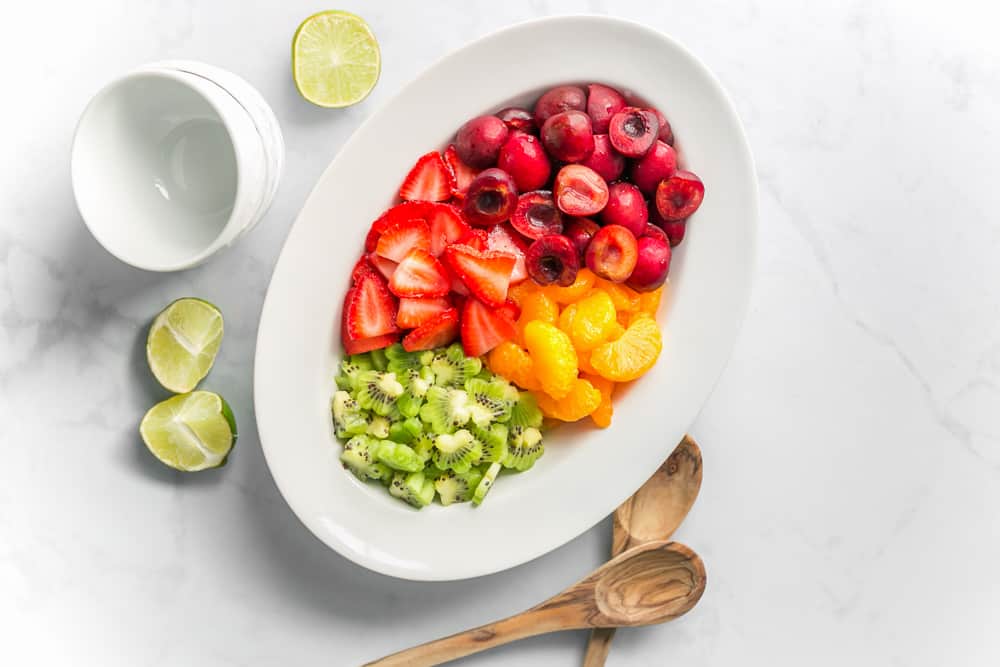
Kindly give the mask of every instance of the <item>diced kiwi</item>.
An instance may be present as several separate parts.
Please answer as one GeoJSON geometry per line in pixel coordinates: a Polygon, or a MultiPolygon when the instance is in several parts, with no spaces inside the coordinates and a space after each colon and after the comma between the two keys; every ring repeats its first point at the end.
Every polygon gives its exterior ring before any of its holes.
{"type": "Polygon", "coordinates": [[[449,469],[459,473],[468,472],[480,459],[482,452],[482,446],[467,429],[460,429],[453,434],[440,434],[435,437],[433,457],[434,464],[443,469],[449,469]]]}
{"type": "Polygon", "coordinates": [[[463,349],[460,343],[453,344],[436,352],[430,365],[435,377],[435,384],[443,387],[447,386],[462,387],[467,380],[477,375],[482,369],[482,363],[480,359],[475,357],[466,357],[463,349]]]}
{"type": "Polygon", "coordinates": [[[424,401],[425,396],[433,381],[433,374],[427,369],[427,374],[431,379],[427,380],[425,375],[413,369],[409,369],[397,376],[404,385],[404,392],[397,400],[397,406],[401,414],[407,417],[415,417],[419,414],[420,408],[424,401]]]}
{"type": "Polygon", "coordinates": [[[428,389],[424,403],[420,409],[420,419],[435,433],[451,433],[468,422],[471,416],[468,394],[463,390],[435,386],[428,389]]]}
{"type": "Polygon", "coordinates": [[[495,462],[502,461],[507,454],[508,450],[507,446],[508,432],[507,426],[501,423],[493,423],[487,429],[471,423],[468,429],[481,444],[482,448],[481,462],[495,462]]]}
{"type": "Polygon", "coordinates": [[[332,401],[332,411],[335,428],[335,434],[340,438],[346,438],[365,433],[369,425],[369,418],[367,414],[346,390],[338,390],[334,395],[332,401]]]}
{"type": "Polygon", "coordinates": [[[543,421],[543,415],[538,406],[535,396],[531,392],[521,391],[518,396],[517,401],[513,404],[509,421],[509,426],[514,426],[540,428],[543,421]]]}
{"type": "Polygon", "coordinates": [[[543,455],[544,451],[541,432],[536,427],[516,426],[510,426],[507,446],[509,451],[502,461],[502,465],[507,468],[512,468],[522,472],[531,468],[537,459],[543,455]]]}
{"type": "Polygon", "coordinates": [[[388,480],[392,474],[391,470],[383,463],[375,459],[373,450],[377,442],[368,436],[360,435],[352,438],[345,444],[340,459],[344,466],[360,479],[365,480],[373,479],[382,480],[388,480]]]}
{"type": "Polygon", "coordinates": [[[431,460],[434,450],[434,435],[427,433],[419,433],[410,444],[411,449],[418,455],[425,464],[431,460]]]}
{"type": "Polygon", "coordinates": [[[359,373],[366,370],[372,370],[373,366],[371,358],[368,353],[351,355],[342,361],[340,367],[340,374],[336,377],[336,381],[338,388],[351,392],[357,389],[356,379],[359,373]]]}
{"type": "Polygon", "coordinates": [[[471,378],[465,384],[465,389],[470,402],[470,418],[477,425],[485,427],[494,422],[504,422],[510,419],[512,405],[507,391],[508,383],[502,380],[487,381],[477,378],[471,378]]]}
{"type": "Polygon", "coordinates": [[[384,348],[382,349],[377,349],[373,350],[369,353],[371,357],[373,368],[379,371],[386,371],[387,369],[388,360],[384,348]]]}
{"type": "Polygon", "coordinates": [[[490,465],[483,475],[481,480],[475,488],[473,494],[473,503],[477,506],[481,504],[491,489],[502,467],[500,463],[496,462],[490,465]]]}
{"type": "Polygon", "coordinates": [[[411,443],[417,436],[423,432],[423,424],[417,417],[411,417],[401,421],[395,421],[390,424],[388,439],[405,444],[411,443]]]}
{"type": "Polygon", "coordinates": [[[419,371],[421,368],[428,367],[434,356],[434,350],[429,350],[414,352],[406,352],[401,344],[397,343],[383,350],[387,359],[387,370],[401,376],[409,370],[415,370],[419,371]]]}
{"type": "Polygon", "coordinates": [[[368,409],[380,415],[389,416],[395,406],[396,399],[404,392],[403,387],[397,380],[394,373],[384,373],[374,370],[361,372],[358,376],[357,381],[359,385],[356,400],[362,408],[368,409]]]}
{"type": "Polygon", "coordinates": [[[396,470],[414,472],[424,469],[424,462],[413,449],[406,445],[387,440],[381,440],[373,451],[375,458],[396,470]]]}
{"type": "Polygon", "coordinates": [[[483,476],[479,470],[473,469],[467,473],[461,474],[450,471],[446,471],[434,478],[434,485],[442,505],[446,506],[455,503],[467,502],[472,499],[474,491],[479,484],[483,476]]]}
{"type": "Polygon", "coordinates": [[[390,494],[401,499],[417,508],[421,508],[430,504],[433,500],[435,492],[433,481],[426,478],[422,471],[408,473],[404,472],[396,472],[393,476],[389,488],[390,494]]]}
{"type": "Polygon", "coordinates": [[[371,419],[368,425],[367,432],[370,435],[378,439],[384,439],[388,438],[390,430],[390,422],[388,418],[379,415],[375,415],[371,419]]]}

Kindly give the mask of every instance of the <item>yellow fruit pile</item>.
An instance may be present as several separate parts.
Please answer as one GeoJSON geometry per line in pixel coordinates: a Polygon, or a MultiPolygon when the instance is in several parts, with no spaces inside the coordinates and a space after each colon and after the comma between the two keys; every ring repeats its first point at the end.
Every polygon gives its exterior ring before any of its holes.
{"type": "Polygon", "coordinates": [[[540,286],[528,280],[511,289],[510,296],[521,307],[516,340],[503,342],[490,352],[487,361],[492,371],[535,393],[542,412],[548,417],[564,421],[576,421],[588,416],[601,428],[609,427],[613,411],[612,398],[616,384],[637,379],[654,365],[662,348],[661,334],[654,318],[664,288],[640,294],[627,286],[603,280],[585,268],[580,270],[574,283],[568,287],[540,286]]]}

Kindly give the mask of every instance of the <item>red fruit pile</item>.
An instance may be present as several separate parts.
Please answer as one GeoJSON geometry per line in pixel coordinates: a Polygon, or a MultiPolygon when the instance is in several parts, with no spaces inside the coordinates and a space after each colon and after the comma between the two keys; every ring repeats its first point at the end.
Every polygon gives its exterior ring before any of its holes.
{"type": "Polygon", "coordinates": [[[539,284],[571,285],[582,265],[607,280],[624,283],[639,291],[655,290],[667,280],[672,248],[683,240],[688,217],[700,207],[705,187],[695,173],[679,169],[672,128],[659,109],[631,106],[619,90],[593,83],[585,89],[571,85],[555,87],[540,96],[533,110],[511,107],[490,116],[475,117],[463,125],[443,154],[433,151],[420,157],[399,188],[400,202],[375,219],[366,238],[365,252],[354,268],[343,312],[342,334],[346,351],[353,354],[399,342],[410,351],[440,347],[460,337],[467,355],[479,356],[514,336],[517,307],[506,298],[509,286],[530,278],[539,284]]]}

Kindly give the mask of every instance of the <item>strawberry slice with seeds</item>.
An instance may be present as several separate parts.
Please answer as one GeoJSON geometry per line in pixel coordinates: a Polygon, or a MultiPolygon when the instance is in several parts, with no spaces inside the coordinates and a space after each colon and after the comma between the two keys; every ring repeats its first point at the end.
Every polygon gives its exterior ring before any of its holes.
{"type": "Polygon", "coordinates": [[[458,310],[451,308],[435,316],[405,336],[401,342],[406,351],[415,351],[432,349],[446,345],[458,337],[460,328],[458,310]]]}
{"type": "Polygon", "coordinates": [[[517,321],[521,314],[521,309],[519,305],[509,298],[502,307],[497,309],[496,311],[508,319],[513,323],[517,321]]]}
{"type": "Polygon", "coordinates": [[[362,255],[352,270],[351,277],[352,286],[358,284],[366,274],[373,273],[375,268],[366,255],[362,255]]]}
{"type": "Polygon", "coordinates": [[[471,247],[479,251],[483,251],[487,250],[488,235],[485,229],[477,228],[470,228],[467,231],[458,241],[459,244],[463,244],[471,247]]]}
{"type": "Polygon", "coordinates": [[[450,279],[441,263],[427,250],[420,248],[413,248],[406,255],[396,268],[389,281],[389,290],[398,297],[436,297],[448,294],[450,287],[450,279]]]}
{"type": "Polygon", "coordinates": [[[377,219],[373,223],[366,238],[365,247],[366,252],[371,253],[375,252],[379,238],[388,227],[396,223],[414,219],[426,219],[429,202],[415,201],[406,201],[389,208],[377,219]]]}
{"type": "Polygon", "coordinates": [[[343,330],[345,340],[356,341],[361,339],[377,337],[396,332],[395,318],[397,309],[396,300],[389,291],[384,280],[373,271],[362,276],[356,285],[349,289],[345,298],[343,317],[343,330]]]}
{"type": "Polygon", "coordinates": [[[464,350],[467,356],[481,356],[489,351],[504,341],[513,339],[516,334],[516,328],[513,320],[509,318],[508,313],[501,311],[474,298],[469,297],[464,304],[461,319],[461,337],[464,350]]]}
{"type": "Polygon", "coordinates": [[[428,204],[428,209],[425,216],[430,228],[431,238],[430,250],[433,255],[440,256],[446,246],[459,241],[470,229],[469,225],[463,220],[458,208],[454,205],[443,203],[428,204]]]}
{"type": "Polygon", "coordinates": [[[451,308],[452,304],[448,298],[400,298],[399,305],[396,317],[396,324],[399,328],[410,329],[418,327],[437,315],[451,308]]]}
{"type": "Polygon", "coordinates": [[[375,337],[352,340],[345,336],[342,336],[343,345],[347,354],[358,354],[390,346],[400,340],[401,335],[399,332],[375,337]]]}
{"type": "Polygon", "coordinates": [[[470,184],[477,174],[476,170],[462,162],[459,158],[454,144],[450,144],[444,153],[444,159],[455,180],[455,184],[453,190],[453,195],[460,200],[464,198],[470,184]]]}
{"type": "Polygon", "coordinates": [[[400,198],[404,200],[414,200],[435,202],[444,201],[451,197],[455,182],[455,178],[441,156],[437,151],[432,151],[420,157],[415,165],[407,175],[400,188],[399,193],[400,198]]]}
{"type": "Polygon", "coordinates": [[[468,289],[464,284],[454,273],[449,267],[449,266],[442,256],[442,264],[444,267],[449,278],[451,287],[451,292],[456,295],[463,296],[468,296],[470,293],[468,289]]]}
{"type": "Polygon", "coordinates": [[[391,279],[392,276],[395,271],[398,264],[391,260],[373,253],[373,254],[368,255],[368,260],[373,267],[387,280],[391,279]]]}
{"type": "Polygon", "coordinates": [[[384,230],[378,241],[375,251],[378,255],[398,263],[414,248],[429,250],[430,246],[430,229],[426,221],[422,219],[413,219],[394,223],[384,230]]]}
{"type": "Polygon", "coordinates": [[[525,258],[528,247],[522,236],[506,223],[493,226],[488,232],[486,246],[488,250],[507,253],[515,256],[515,264],[511,274],[510,284],[517,284],[528,278],[525,258]]]}
{"type": "Polygon", "coordinates": [[[495,307],[503,306],[506,301],[510,278],[516,260],[512,255],[490,251],[480,251],[467,245],[455,244],[448,247],[443,255],[447,264],[454,274],[459,277],[472,294],[488,305],[495,307]]]}

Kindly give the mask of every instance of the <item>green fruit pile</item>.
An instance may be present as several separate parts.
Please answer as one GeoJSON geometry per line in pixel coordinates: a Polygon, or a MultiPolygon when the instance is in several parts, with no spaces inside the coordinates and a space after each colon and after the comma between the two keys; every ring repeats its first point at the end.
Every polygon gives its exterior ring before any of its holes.
{"type": "Polygon", "coordinates": [[[332,406],[335,434],[343,441],[342,464],[362,481],[376,480],[387,486],[389,493],[418,508],[429,505],[436,496],[443,505],[471,501],[478,506],[484,499],[502,470],[520,472],[528,470],[544,452],[541,433],[542,415],[532,394],[522,391],[483,367],[480,358],[465,356],[461,344],[426,351],[406,352],[400,345],[349,356],[342,362],[332,406]]]}

